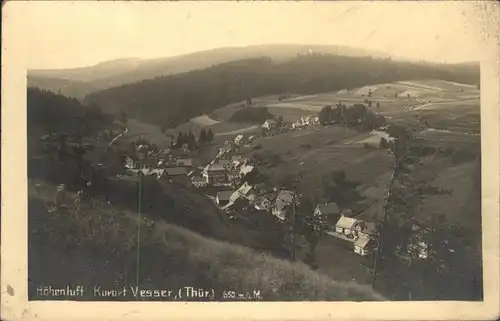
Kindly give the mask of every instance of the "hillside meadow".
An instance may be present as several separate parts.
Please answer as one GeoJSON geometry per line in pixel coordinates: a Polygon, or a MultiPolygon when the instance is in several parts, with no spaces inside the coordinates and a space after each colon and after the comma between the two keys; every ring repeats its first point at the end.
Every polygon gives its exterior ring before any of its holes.
{"type": "MultiPolygon", "coordinates": [[[[90,287],[98,283],[103,289],[136,284],[144,288],[167,288],[174,289],[189,285],[215,289],[218,294],[227,289],[244,292],[258,290],[264,301],[285,300],[383,300],[382,296],[365,287],[352,283],[338,282],[311,270],[304,264],[284,261],[256,252],[244,247],[210,239],[182,228],[159,221],[140,220],[136,213],[115,208],[108,204],[95,200],[78,208],[71,200],[74,196],[69,195],[68,208],[64,211],[49,211],[54,187],[39,183],[29,185],[29,276],[30,284],[50,284],[54,286],[75,283],[90,287]],[[137,232],[140,231],[140,243],[137,243],[137,232]],[[139,261],[135,260],[140,247],[139,261]]],[[[87,295],[83,300],[92,300],[87,295]]],[[[122,300],[134,300],[129,297],[122,300]]]]}

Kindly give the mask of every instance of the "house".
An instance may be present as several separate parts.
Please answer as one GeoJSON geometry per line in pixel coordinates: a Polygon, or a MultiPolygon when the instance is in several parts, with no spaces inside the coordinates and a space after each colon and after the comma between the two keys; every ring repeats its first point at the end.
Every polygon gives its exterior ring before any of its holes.
{"type": "Polygon", "coordinates": [[[225,184],[227,181],[227,174],[226,176],[227,171],[224,167],[219,164],[214,164],[206,167],[203,174],[208,184],[218,185],[225,184]]]}
{"type": "Polygon", "coordinates": [[[311,125],[312,123],[312,116],[305,116],[307,117],[301,116],[300,121],[301,124],[307,126],[307,125],[311,125]]]}
{"type": "Polygon", "coordinates": [[[250,165],[244,165],[242,166],[241,166],[240,170],[240,174],[242,177],[250,173],[254,170],[254,167],[250,165]]]}
{"type": "Polygon", "coordinates": [[[244,136],[240,134],[241,135],[237,135],[234,141],[234,142],[236,145],[240,145],[240,143],[241,143],[244,136]]]}
{"type": "Polygon", "coordinates": [[[321,215],[326,217],[331,216],[335,216],[339,215],[340,217],[340,210],[338,206],[335,202],[331,202],[331,203],[317,205],[314,211],[315,216],[316,215],[321,215]]]}
{"type": "Polygon", "coordinates": [[[195,188],[203,188],[207,186],[208,184],[205,178],[201,176],[193,176],[191,179],[191,186],[195,188]]]}
{"type": "Polygon", "coordinates": [[[255,199],[254,204],[254,208],[258,210],[265,211],[269,210],[271,207],[272,203],[268,198],[264,197],[259,197],[255,199]]]}
{"type": "Polygon", "coordinates": [[[276,128],[277,124],[277,122],[273,119],[268,119],[263,123],[261,127],[264,129],[269,130],[276,128]]]}
{"type": "Polygon", "coordinates": [[[373,222],[363,221],[359,220],[355,225],[354,229],[360,237],[367,237],[376,238],[378,233],[377,224],[373,222]]]}
{"type": "Polygon", "coordinates": [[[225,152],[230,152],[234,151],[234,142],[230,140],[225,140],[225,141],[221,149],[225,152]]]}
{"type": "Polygon", "coordinates": [[[225,206],[226,205],[230,202],[230,198],[234,191],[221,191],[217,193],[216,200],[217,204],[221,207],[225,206]]]}
{"type": "Polygon", "coordinates": [[[222,160],[218,160],[215,164],[219,165],[225,168],[226,170],[230,170],[232,167],[232,162],[230,160],[224,159],[220,159],[222,160]]]}
{"type": "Polygon", "coordinates": [[[191,167],[193,166],[193,160],[189,158],[180,158],[176,160],[176,166],[180,166],[191,167]]]}
{"type": "Polygon", "coordinates": [[[129,156],[125,158],[125,168],[128,169],[136,169],[139,164],[139,163],[135,157],[129,156]]]}
{"type": "Polygon", "coordinates": [[[349,217],[341,216],[340,218],[335,225],[335,231],[338,233],[344,234],[345,236],[354,237],[355,230],[354,229],[355,225],[357,222],[357,220],[349,217]]]}
{"type": "Polygon", "coordinates": [[[240,155],[233,155],[231,156],[231,160],[234,164],[234,162],[238,162],[242,163],[244,161],[244,157],[240,155]]]}
{"type": "Polygon", "coordinates": [[[168,167],[170,168],[165,168],[164,170],[167,175],[171,177],[175,176],[186,175],[187,175],[187,169],[184,167],[168,167]]]}
{"type": "Polygon", "coordinates": [[[362,256],[368,256],[373,251],[374,247],[374,242],[372,238],[368,236],[360,236],[358,237],[357,237],[354,243],[354,252],[362,256]]]}
{"type": "Polygon", "coordinates": [[[324,218],[326,223],[334,228],[335,224],[339,219],[341,215],[340,210],[338,206],[335,202],[331,202],[331,203],[322,204],[318,204],[314,210],[314,214],[315,216],[319,216],[324,218]]]}
{"type": "Polygon", "coordinates": [[[242,198],[247,199],[252,198],[251,193],[253,186],[250,185],[246,182],[237,189],[231,196],[230,200],[233,204],[237,199],[242,198]]]}
{"type": "Polygon", "coordinates": [[[227,175],[228,181],[235,181],[240,179],[241,177],[240,172],[237,170],[231,170],[227,172],[227,175]]]}
{"type": "Polygon", "coordinates": [[[293,192],[285,190],[281,190],[276,198],[274,206],[272,210],[272,214],[282,221],[285,220],[286,216],[285,215],[288,208],[293,204],[295,200],[295,196],[293,192]]]}

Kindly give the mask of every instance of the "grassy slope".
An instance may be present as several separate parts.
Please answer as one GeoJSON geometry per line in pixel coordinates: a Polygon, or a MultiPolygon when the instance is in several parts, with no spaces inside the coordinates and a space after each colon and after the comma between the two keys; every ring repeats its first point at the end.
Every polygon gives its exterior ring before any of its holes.
{"type": "MultiPolygon", "coordinates": [[[[230,289],[241,291],[260,290],[264,300],[375,300],[383,298],[369,289],[353,284],[339,283],[311,270],[303,264],[286,262],[251,250],[247,248],[209,239],[179,227],[160,222],[148,227],[141,223],[141,231],[139,284],[144,287],[173,288],[191,285],[215,289],[219,291],[230,289]]],[[[134,213],[120,210],[102,202],[94,201],[92,207],[82,208],[78,211],[71,204],[67,213],[49,212],[44,208],[51,198],[53,187],[44,185],[36,187],[30,183],[29,196],[30,265],[29,275],[32,286],[36,284],[50,284],[54,286],[67,284],[100,285],[107,288],[135,284],[136,242],[138,219],[134,213]]]]}

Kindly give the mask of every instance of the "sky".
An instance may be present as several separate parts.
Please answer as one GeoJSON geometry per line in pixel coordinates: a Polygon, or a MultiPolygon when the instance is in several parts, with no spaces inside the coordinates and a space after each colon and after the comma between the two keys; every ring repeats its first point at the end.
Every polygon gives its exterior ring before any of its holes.
{"type": "Polygon", "coordinates": [[[129,57],[150,58],[174,56],[192,52],[220,47],[283,43],[294,44],[333,44],[380,50],[400,57],[452,63],[456,62],[478,60],[480,47],[475,44],[476,34],[474,22],[463,13],[468,11],[468,3],[455,1],[435,3],[431,1],[397,2],[366,2],[358,1],[336,2],[236,2],[214,1],[192,2],[188,1],[172,2],[94,2],[90,1],[72,2],[44,1],[22,2],[8,2],[3,11],[4,27],[15,29],[16,44],[11,47],[19,51],[19,59],[24,59],[27,69],[67,68],[93,65],[103,61],[129,57]]]}

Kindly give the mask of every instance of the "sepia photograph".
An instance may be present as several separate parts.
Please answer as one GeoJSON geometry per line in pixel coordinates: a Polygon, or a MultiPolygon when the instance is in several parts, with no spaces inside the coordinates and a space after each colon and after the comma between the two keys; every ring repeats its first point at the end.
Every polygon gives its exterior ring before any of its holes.
{"type": "MultiPolygon", "coordinates": [[[[499,59],[491,51],[479,19],[468,16],[482,2],[365,2],[361,1],[317,2],[162,2],[22,1],[4,8],[3,19],[11,35],[2,51],[16,50],[20,74],[16,84],[19,104],[4,104],[4,83],[2,87],[2,105],[17,116],[3,121],[2,144],[2,215],[13,169],[5,166],[16,163],[18,214],[23,228],[2,226],[2,244],[17,242],[26,290],[13,287],[2,272],[2,296],[14,298],[17,291],[30,304],[85,302],[242,303],[250,312],[255,302],[427,302],[484,303],[489,286],[490,300],[498,300],[498,109],[498,80],[484,59],[499,59]],[[4,159],[4,141],[17,139],[6,146],[14,150],[4,159]],[[485,256],[490,258],[491,279],[486,277],[485,256]],[[489,84],[495,87],[492,100],[484,96],[489,84]],[[485,174],[485,162],[492,170],[485,174]]],[[[341,305],[320,317],[339,318],[347,313],[335,314],[341,305]]],[[[491,4],[490,14],[498,16],[498,6],[491,4]]],[[[2,269],[9,259],[2,248],[2,269]]],[[[487,308],[498,314],[498,302],[487,308]]]]}

